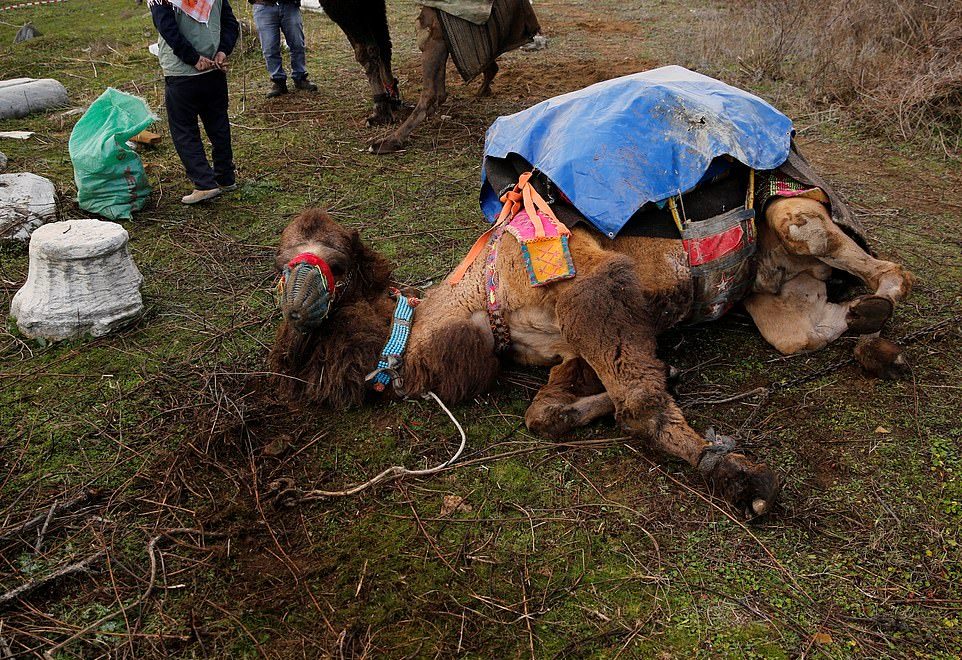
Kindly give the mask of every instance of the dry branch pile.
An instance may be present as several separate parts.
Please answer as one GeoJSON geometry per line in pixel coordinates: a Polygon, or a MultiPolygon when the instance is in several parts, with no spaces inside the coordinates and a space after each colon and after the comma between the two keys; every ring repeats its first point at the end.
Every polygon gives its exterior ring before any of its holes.
{"type": "Polygon", "coordinates": [[[944,147],[958,149],[962,133],[962,4],[956,0],[754,0],[749,3],[731,3],[725,10],[726,19],[705,21],[703,58],[706,63],[721,59],[738,61],[743,74],[757,82],[767,80],[789,82],[800,87],[799,94],[823,106],[844,106],[872,127],[909,138],[928,128],[944,147]]]}

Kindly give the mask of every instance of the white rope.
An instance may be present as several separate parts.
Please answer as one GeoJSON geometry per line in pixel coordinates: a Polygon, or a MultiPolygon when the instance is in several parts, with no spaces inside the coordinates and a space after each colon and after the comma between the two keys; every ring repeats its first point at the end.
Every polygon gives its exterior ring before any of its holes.
{"type": "MultiPolygon", "coordinates": [[[[313,490],[305,492],[295,500],[302,502],[308,500],[329,497],[338,497],[351,496],[380,483],[406,476],[426,476],[438,473],[456,462],[461,455],[466,446],[466,434],[462,426],[453,414],[434,392],[428,391],[424,398],[432,398],[448,416],[457,429],[461,437],[461,443],[456,452],[446,461],[434,467],[420,470],[411,470],[401,466],[392,466],[386,469],[370,480],[344,490],[337,491],[313,490]]],[[[279,497],[283,496],[282,492],[279,497]]]]}

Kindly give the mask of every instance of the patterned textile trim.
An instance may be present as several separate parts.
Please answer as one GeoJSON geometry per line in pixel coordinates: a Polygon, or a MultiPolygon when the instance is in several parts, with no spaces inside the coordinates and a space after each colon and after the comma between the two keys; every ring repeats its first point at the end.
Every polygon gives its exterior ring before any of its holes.
{"type": "Polygon", "coordinates": [[[392,318],[391,333],[383,349],[376,369],[367,376],[366,380],[373,383],[373,389],[381,393],[393,382],[396,389],[400,391],[403,384],[399,371],[404,352],[408,341],[415,308],[420,302],[417,298],[404,296],[396,289],[392,289],[392,295],[397,298],[397,305],[392,318]]]}
{"type": "Polygon", "coordinates": [[[501,225],[492,233],[489,241],[490,249],[485,261],[485,272],[484,277],[486,306],[489,323],[494,340],[496,355],[501,356],[507,352],[511,344],[510,328],[505,321],[498,296],[499,278],[496,266],[498,251],[498,243],[506,227],[501,225]]]}
{"type": "Polygon", "coordinates": [[[763,210],[768,201],[775,197],[803,197],[813,199],[827,205],[831,203],[826,193],[819,187],[808,186],[799,182],[792,178],[777,171],[772,171],[758,177],[756,188],[757,208],[763,210]]]}
{"type": "Polygon", "coordinates": [[[506,230],[517,239],[521,247],[523,259],[530,283],[534,287],[542,286],[555,281],[573,278],[576,274],[568,243],[568,236],[562,233],[546,214],[536,210],[542,229],[543,236],[537,236],[538,232],[526,210],[521,210],[507,223],[506,230]]]}

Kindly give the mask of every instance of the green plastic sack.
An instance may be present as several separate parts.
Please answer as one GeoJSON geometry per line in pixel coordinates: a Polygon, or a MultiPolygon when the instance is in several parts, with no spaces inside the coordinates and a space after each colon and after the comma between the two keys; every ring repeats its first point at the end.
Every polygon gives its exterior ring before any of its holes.
{"type": "Polygon", "coordinates": [[[69,153],[74,169],[80,208],[111,220],[132,219],[132,213],[143,208],[151,191],[140,158],[125,142],[150,126],[156,119],[144,100],[109,87],[89,108],[74,127],[69,140],[69,153]]]}

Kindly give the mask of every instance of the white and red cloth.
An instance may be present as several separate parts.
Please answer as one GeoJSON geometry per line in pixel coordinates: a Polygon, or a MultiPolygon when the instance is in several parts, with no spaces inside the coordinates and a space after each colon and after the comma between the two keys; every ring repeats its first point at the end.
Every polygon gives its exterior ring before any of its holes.
{"type": "Polygon", "coordinates": [[[205,24],[209,22],[209,17],[215,0],[148,0],[148,6],[168,4],[178,9],[197,21],[205,24]]]}

